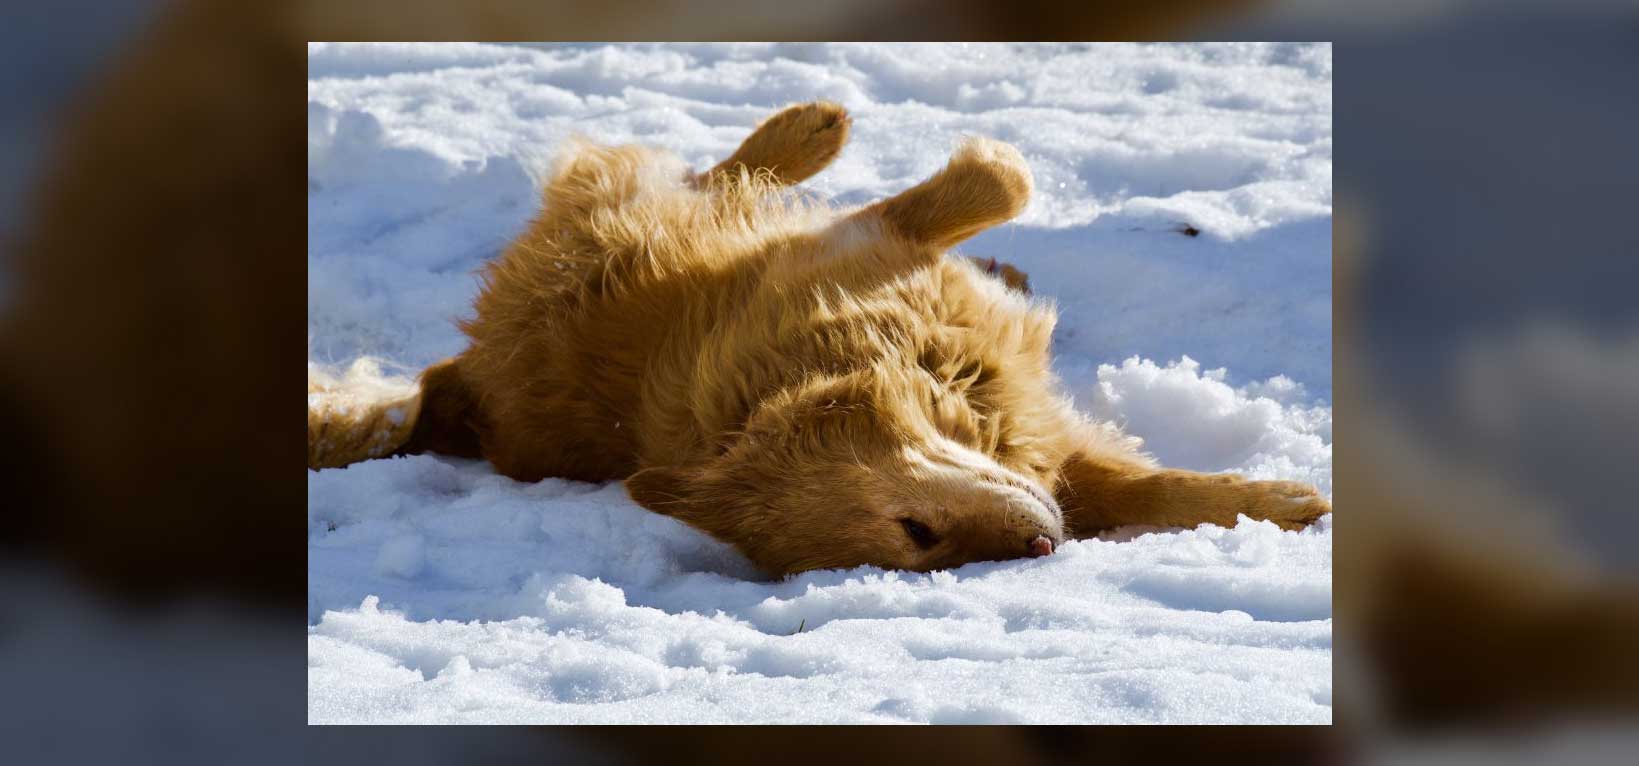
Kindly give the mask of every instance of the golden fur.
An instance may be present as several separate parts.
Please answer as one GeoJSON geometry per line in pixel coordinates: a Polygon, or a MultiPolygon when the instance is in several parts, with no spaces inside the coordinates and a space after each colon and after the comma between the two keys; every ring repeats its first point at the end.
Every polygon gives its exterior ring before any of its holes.
{"type": "Polygon", "coordinates": [[[528,482],[551,476],[591,481],[625,479],[634,500],[730,542],[771,574],[864,564],[922,570],[1049,552],[1065,538],[1126,524],[1232,524],[1239,513],[1299,528],[1331,509],[1310,487],[1156,468],[1136,451],[1137,441],[1075,413],[1050,369],[1051,305],[1024,296],[1022,275],[946,256],[946,249],[1021,212],[1032,190],[1029,169],[1013,147],[986,139],[968,140],[938,174],[904,193],[855,211],[837,211],[801,198],[785,188],[821,170],[845,142],[850,121],[840,106],[820,103],[792,107],[765,121],[730,159],[698,177],[670,154],[639,146],[608,148],[578,141],[563,153],[546,186],[544,207],[530,229],[485,269],[467,351],[424,372],[418,408],[413,393],[369,407],[309,417],[310,465],[337,465],[383,453],[383,439],[403,441],[402,451],[483,456],[505,475],[528,482]],[[418,410],[409,438],[393,412],[418,410]]]}
{"type": "MultiPolygon", "coordinates": [[[[41,165],[32,214],[22,222],[0,334],[0,417],[12,439],[9,529],[17,539],[44,545],[43,561],[75,571],[100,596],[205,594],[289,605],[302,581],[289,575],[292,506],[299,502],[281,426],[289,359],[268,349],[301,347],[301,271],[302,229],[265,224],[302,214],[286,190],[302,183],[302,118],[280,94],[303,65],[301,40],[415,37],[426,33],[425,16],[381,12],[388,4],[229,4],[182,0],[163,14],[80,95],[41,165]],[[176,131],[176,114],[189,109],[210,130],[176,131]],[[109,181],[114,177],[152,179],[138,194],[109,181]],[[346,30],[313,24],[317,10],[346,30]]],[[[1294,742],[1291,730],[1208,728],[1185,730],[1116,729],[974,728],[950,731],[922,746],[926,754],[1048,763],[1095,748],[1117,762],[1250,752],[1273,745],[1320,758],[1347,757],[1365,733],[1481,731],[1501,716],[1515,726],[1541,726],[1586,711],[1627,716],[1639,707],[1639,682],[1625,669],[1639,630],[1632,589],[1615,577],[1587,583],[1582,572],[1532,554],[1538,539],[1496,528],[1491,510],[1513,490],[1473,492],[1475,472],[1458,451],[1428,452],[1387,403],[1372,400],[1356,306],[1366,248],[1352,247],[1347,225],[1361,210],[1347,199],[1338,206],[1337,402],[1348,406],[1351,437],[1339,446],[1336,483],[1353,497],[1347,544],[1337,547],[1338,672],[1350,679],[1338,707],[1341,740],[1322,730],[1294,742]],[[1482,535],[1450,535],[1451,511],[1472,510],[1482,535]],[[1364,715],[1379,703],[1386,718],[1364,715]]],[[[883,742],[782,729],[762,740],[754,728],[702,737],[685,727],[583,745],[616,746],[626,755],[670,757],[683,748],[724,764],[746,761],[776,746],[846,757],[881,751],[883,742]]],[[[543,3],[438,5],[443,36],[494,37],[577,10],[543,3]]],[[[981,19],[974,28],[1017,30],[1033,16],[1009,4],[943,19],[981,19]]],[[[619,18],[668,23],[707,17],[631,13],[619,18]]],[[[1112,36],[1131,39],[1175,31],[1174,23],[1112,36]]],[[[1177,4],[1147,3],[1142,11],[1177,11],[1177,4]]],[[[758,18],[718,14],[709,23],[758,18]]]]}

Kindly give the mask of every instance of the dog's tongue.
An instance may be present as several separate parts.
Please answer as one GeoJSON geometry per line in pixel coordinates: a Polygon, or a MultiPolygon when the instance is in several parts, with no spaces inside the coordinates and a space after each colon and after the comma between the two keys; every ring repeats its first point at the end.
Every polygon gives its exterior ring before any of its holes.
{"type": "Polygon", "coordinates": [[[1044,536],[1038,536],[1028,543],[1028,552],[1031,557],[1039,557],[1052,554],[1054,550],[1054,546],[1052,540],[1044,536]]]}

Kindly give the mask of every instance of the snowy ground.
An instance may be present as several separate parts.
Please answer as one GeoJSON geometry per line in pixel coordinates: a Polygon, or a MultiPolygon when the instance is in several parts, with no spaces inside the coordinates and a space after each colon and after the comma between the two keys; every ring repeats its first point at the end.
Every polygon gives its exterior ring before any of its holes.
{"type": "MultiPolygon", "coordinates": [[[[1058,302],[1057,367],[1082,408],[1123,423],[1168,465],[1310,481],[1331,493],[1331,47],[1326,45],[1123,46],[528,46],[312,44],[309,49],[309,359],[330,366],[371,354],[405,374],[462,348],[451,318],[465,315],[476,284],[471,272],[523,226],[537,201],[537,175],[558,142],[570,133],[668,146],[702,169],[729,152],[759,118],[785,103],[825,97],[848,105],[856,120],[851,145],[809,188],[851,204],[903,189],[938,168],[964,132],[1014,142],[1031,162],[1038,193],[1024,216],[960,248],[1024,267],[1038,294],[1058,302]]],[[[620,484],[516,483],[475,462],[423,456],[309,474],[309,715],[312,722],[1329,722],[1331,718],[1331,520],[1298,534],[1246,521],[1235,529],[1133,530],[1067,545],[1047,559],[973,565],[929,575],[862,570],[821,572],[765,583],[725,546],[628,501],[620,484]]]]}

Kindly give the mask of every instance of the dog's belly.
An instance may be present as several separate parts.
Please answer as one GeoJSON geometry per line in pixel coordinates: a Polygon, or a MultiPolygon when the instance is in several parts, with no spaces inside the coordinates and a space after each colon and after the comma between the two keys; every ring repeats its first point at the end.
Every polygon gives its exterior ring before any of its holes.
{"type": "Polygon", "coordinates": [[[602,264],[575,264],[599,273],[577,274],[540,262],[530,293],[536,296],[527,332],[499,334],[504,354],[488,355],[505,373],[485,375],[480,436],[484,454],[501,473],[526,482],[553,476],[588,481],[619,480],[644,467],[682,462],[711,447],[718,435],[738,429],[763,397],[792,383],[796,376],[842,371],[895,358],[909,370],[921,367],[941,377],[983,371],[986,384],[962,393],[993,413],[990,401],[1005,391],[1042,387],[1035,358],[1045,359],[1053,314],[965,261],[949,256],[892,285],[831,295],[833,311],[816,313],[811,299],[760,289],[761,269],[719,260],[708,270],[646,245],[617,248],[602,264]],[[665,259],[675,279],[640,280],[643,259],[665,259]],[[628,278],[622,289],[602,290],[606,270],[628,278]]]}

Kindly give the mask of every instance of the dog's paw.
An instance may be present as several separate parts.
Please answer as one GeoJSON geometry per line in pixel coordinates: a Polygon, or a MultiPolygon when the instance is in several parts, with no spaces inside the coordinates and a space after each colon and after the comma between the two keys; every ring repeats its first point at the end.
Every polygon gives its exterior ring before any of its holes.
{"type": "Polygon", "coordinates": [[[784,184],[796,183],[818,173],[837,156],[846,143],[851,125],[851,117],[843,106],[829,102],[811,102],[790,107],[766,119],[742,145],[730,162],[753,170],[768,169],[784,184]]]}
{"type": "Polygon", "coordinates": [[[1021,213],[1028,202],[1033,186],[1033,176],[1025,159],[1015,147],[1008,143],[983,137],[971,137],[960,145],[947,165],[943,174],[949,176],[951,186],[961,189],[962,193],[956,196],[972,200],[984,200],[986,207],[994,207],[1001,220],[1009,220],[1021,213]]]}
{"type": "Polygon", "coordinates": [[[1238,486],[1242,495],[1242,513],[1255,520],[1268,520],[1285,529],[1302,529],[1314,523],[1322,516],[1332,512],[1332,504],[1310,485],[1291,481],[1246,481],[1238,486]]]}
{"type": "Polygon", "coordinates": [[[845,107],[835,103],[820,101],[792,106],[774,115],[764,122],[759,130],[767,129],[773,131],[772,136],[781,138],[793,145],[802,145],[814,151],[828,151],[833,154],[842,147],[852,120],[845,107]]]}
{"type": "Polygon", "coordinates": [[[973,256],[969,258],[988,275],[1000,279],[1011,288],[1027,295],[1031,294],[1029,283],[1028,274],[1010,264],[999,261],[993,257],[988,258],[973,256]]]}
{"type": "Polygon", "coordinates": [[[968,140],[959,147],[945,167],[923,183],[865,209],[864,213],[878,215],[899,235],[910,241],[943,249],[952,247],[986,229],[1010,220],[1020,214],[1028,204],[1033,182],[1030,169],[1021,154],[1012,146],[999,141],[976,137],[968,140]]]}

